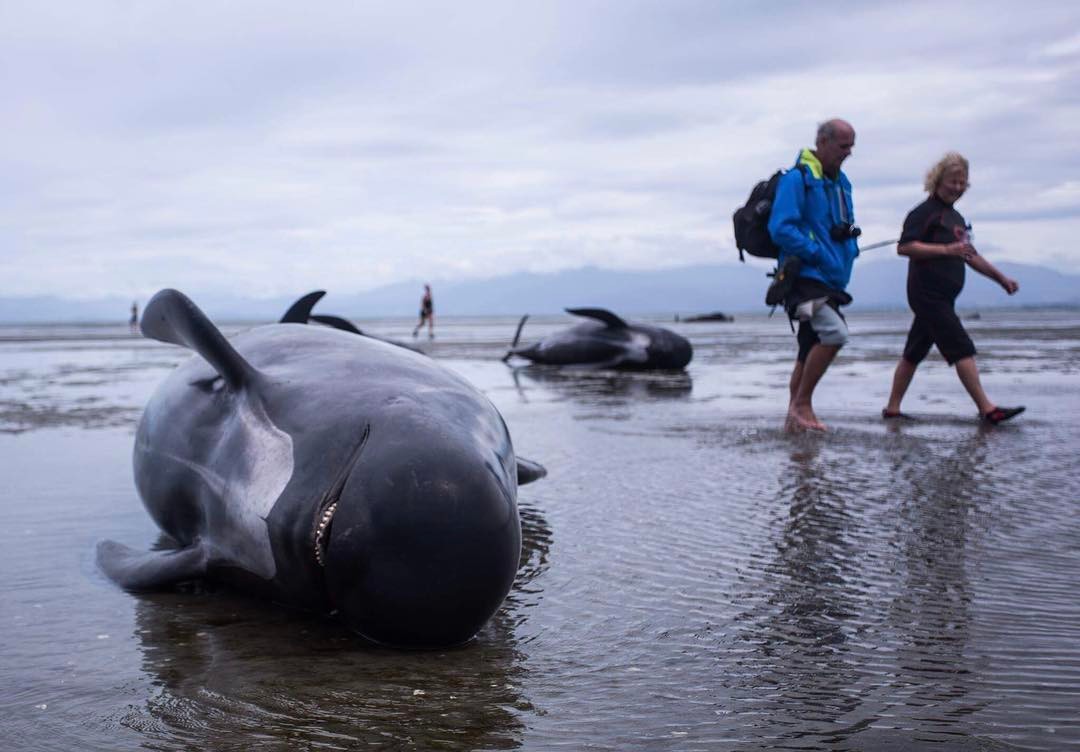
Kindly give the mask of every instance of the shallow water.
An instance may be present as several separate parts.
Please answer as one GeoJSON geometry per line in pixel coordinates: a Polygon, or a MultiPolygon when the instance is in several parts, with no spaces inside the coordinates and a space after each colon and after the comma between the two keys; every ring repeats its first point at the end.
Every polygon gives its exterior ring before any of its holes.
{"type": "MultiPolygon", "coordinates": [[[[824,436],[788,436],[781,431],[794,344],[783,320],[744,316],[733,323],[671,324],[693,340],[696,356],[685,374],[633,375],[509,367],[499,361],[517,321],[506,319],[442,319],[428,353],[484,390],[507,419],[518,453],[547,465],[550,475],[519,491],[525,549],[517,582],[502,610],[473,642],[453,651],[407,653],[364,646],[336,625],[209,587],[134,597],[107,583],[93,565],[93,545],[101,537],[149,548],[158,534],[134,493],[130,460],[135,422],[153,387],[186,354],[175,348],[128,336],[124,327],[0,327],[0,464],[6,495],[0,510],[0,725],[5,749],[554,749],[1062,749],[1080,746],[1079,474],[1073,467],[1080,443],[1080,312],[985,312],[969,324],[987,391],[1002,404],[1027,403],[1028,414],[995,429],[982,428],[952,371],[932,357],[919,371],[904,407],[920,419],[908,425],[883,424],[878,417],[908,320],[901,314],[852,315],[853,338],[820,385],[816,407],[833,431],[824,436]]],[[[408,338],[411,320],[358,322],[377,334],[408,338]]],[[[552,317],[527,323],[525,341],[569,322],[552,317]]]]}

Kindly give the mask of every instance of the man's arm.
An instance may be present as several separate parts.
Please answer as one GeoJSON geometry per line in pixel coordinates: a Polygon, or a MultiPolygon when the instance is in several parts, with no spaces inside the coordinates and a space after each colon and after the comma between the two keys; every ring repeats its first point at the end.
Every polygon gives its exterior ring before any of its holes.
{"type": "Polygon", "coordinates": [[[768,229],[773,242],[782,249],[785,254],[797,256],[805,263],[812,266],[816,265],[819,253],[818,243],[806,234],[802,225],[802,216],[806,198],[806,190],[803,176],[800,170],[794,169],[786,173],[779,182],[769,220],[768,229]]]}

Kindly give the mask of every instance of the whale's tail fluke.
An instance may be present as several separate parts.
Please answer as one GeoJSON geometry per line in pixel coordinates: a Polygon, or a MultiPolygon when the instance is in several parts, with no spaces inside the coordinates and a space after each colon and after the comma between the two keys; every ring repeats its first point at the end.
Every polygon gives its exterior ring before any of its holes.
{"type": "Polygon", "coordinates": [[[230,387],[238,390],[251,382],[257,372],[232,346],[220,331],[198,307],[182,293],[173,289],[165,289],[158,292],[149,302],[140,321],[140,328],[144,336],[161,341],[186,347],[198,353],[222,376],[230,387]]]}
{"type": "Polygon", "coordinates": [[[505,363],[514,355],[514,351],[518,344],[522,330],[530,314],[524,314],[520,320],[518,325],[510,348],[502,359],[505,363]]]}

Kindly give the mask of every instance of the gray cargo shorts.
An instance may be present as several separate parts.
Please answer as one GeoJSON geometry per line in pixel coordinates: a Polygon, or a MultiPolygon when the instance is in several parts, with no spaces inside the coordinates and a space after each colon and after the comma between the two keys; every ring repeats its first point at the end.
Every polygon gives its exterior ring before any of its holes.
{"type": "Polygon", "coordinates": [[[846,322],[839,312],[827,303],[825,297],[811,301],[807,301],[796,309],[796,317],[800,319],[798,334],[799,351],[797,357],[800,362],[804,362],[813,345],[819,343],[826,345],[841,347],[848,342],[848,328],[846,322]],[[809,319],[799,316],[810,312],[809,319]]]}

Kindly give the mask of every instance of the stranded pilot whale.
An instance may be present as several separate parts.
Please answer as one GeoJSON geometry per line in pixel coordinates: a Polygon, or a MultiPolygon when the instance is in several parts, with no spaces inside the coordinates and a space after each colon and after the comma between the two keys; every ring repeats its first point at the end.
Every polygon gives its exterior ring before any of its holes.
{"type": "Polygon", "coordinates": [[[572,327],[555,333],[534,344],[520,348],[516,346],[528,315],[522,317],[510,349],[503,359],[519,356],[538,364],[555,365],[586,365],[598,368],[629,369],[683,369],[692,359],[692,347],[687,339],[665,328],[639,323],[629,323],[608,310],[593,308],[566,308],[567,313],[589,319],[572,327]]]}
{"type": "Polygon", "coordinates": [[[317,290],[306,294],[293,303],[283,316],[279,323],[308,323],[312,321],[359,335],[368,337],[420,353],[424,352],[421,348],[414,344],[379,336],[361,330],[349,321],[339,316],[328,314],[317,314],[312,312],[315,305],[326,293],[322,290],[317,290]]]}
{"type": "Polygon", "coordinates": [[[339,615],[349,627],[374,642],[405,647],[444,647],[469,640],[500,606],[515,577],[522,545],[516,487],[546,474],[540,465],[516,458],[505,422],[489,400],[462,378],[423,356],[371,339],[324,327],[278,324],[257,327],[229,339],[181,292],[163,289],[149,302],[140,325],[145,336],[190,348],[198,353],[168,376],[149,401],[138,426],[134,450],[134,482],[148,512],[178,548],[140,553],[109,540],[98,545],[98,563],[109,577],[128,590],[150,590],[205,576],[292,606],[339,615]]]}

